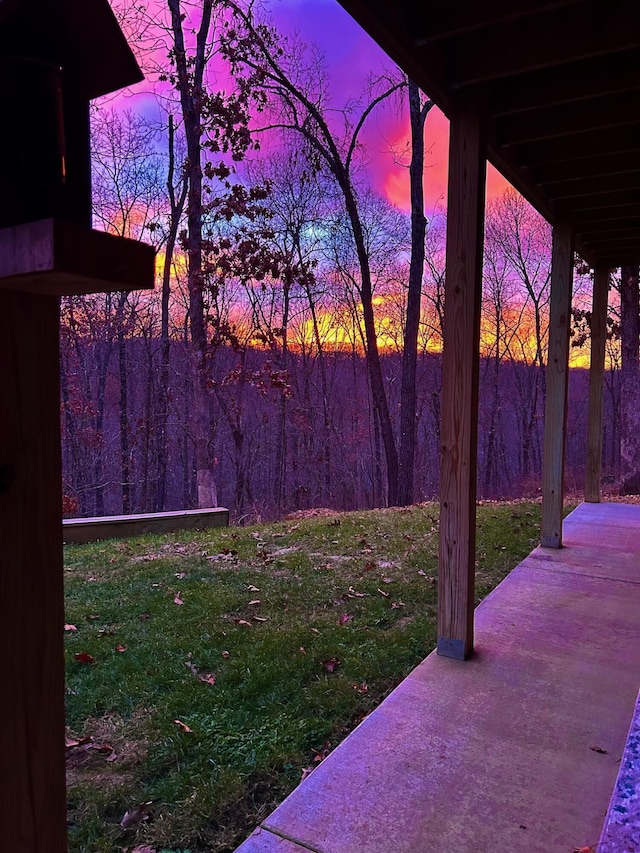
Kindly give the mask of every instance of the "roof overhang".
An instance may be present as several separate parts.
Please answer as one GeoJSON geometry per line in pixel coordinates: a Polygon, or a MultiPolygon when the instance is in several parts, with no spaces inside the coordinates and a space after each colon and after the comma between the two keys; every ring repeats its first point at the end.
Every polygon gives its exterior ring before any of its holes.
{"type": "Polygon", "coordinates": [[[577,252],[592,266],[606,267],[640,263],[640,5],[623,0],[510,0],[463,0],[448,4],[410,0],[340,0],[341,4],[450,118],[459,103],[472,99],[483,116],[488,143],[488,160],[553,224],[562,220],[575,226],[577,252]]]}

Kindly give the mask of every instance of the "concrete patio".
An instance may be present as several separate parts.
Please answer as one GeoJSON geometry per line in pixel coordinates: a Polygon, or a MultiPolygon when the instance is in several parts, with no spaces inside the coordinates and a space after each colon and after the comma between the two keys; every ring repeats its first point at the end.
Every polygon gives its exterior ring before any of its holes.
{"type": "MultiPolygon", "coordinates": [[[[633,818],[607,822],[607,832],[600,838],[633,715],[640,682],[640,506],[613,504],[582,504],[566,519],[562,550],[535,549],[476,610],[476,653],[470,661],[461,662],[431,654],[240,847],[238,853],[533,853],[570,853],[580,847],[592,847],[599,853],[623,853],[636,850],[633,818]]],[[[625,788],[637,792],[638,767],[632,769],[625,755],[625,788]]]]}

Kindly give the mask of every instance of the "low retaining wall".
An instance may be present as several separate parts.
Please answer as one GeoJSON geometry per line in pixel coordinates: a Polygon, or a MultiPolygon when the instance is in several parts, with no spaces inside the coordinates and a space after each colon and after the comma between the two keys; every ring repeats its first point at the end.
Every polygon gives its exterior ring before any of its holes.
{"type": "Polygon", "coordinates": [[[222,507],[215,508],[131,515],[70,519],[63,520],[63,539],[66,544],[83,544],[109,538],[124,538],[149,533],[165,533],[189,529],[201,529],[228,526],[229,520],[229,510],[222,507]]]}

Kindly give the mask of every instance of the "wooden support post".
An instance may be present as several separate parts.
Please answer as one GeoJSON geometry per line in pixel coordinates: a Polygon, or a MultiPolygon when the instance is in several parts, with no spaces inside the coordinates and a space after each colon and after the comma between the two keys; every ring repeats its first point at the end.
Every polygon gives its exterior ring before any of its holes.
{"type": "Polygon", "coordinates": [[[463,660],[473,652],[473,621],[475,577],[476,486],[480,309],[482,285],[482,262],[486,168],[486,147],[480,118],[476,110],[464,108],[455,112],[451,119],[446,264],[441,441],[439,589],[437,654],[463,660]]]}
{"type": "Polygon", "coordinates": [[[3,805],[2,849],[19,853],[63,853],[67,850],[64,736],[63,567],[62,553],[59,370],[59,301],[57,297],[0,290],[0,315],[2,322],[0,348],[0,795],[3,805]]]}
{"type": "Polygon", "coordinates": [[[591,321],[591,341],[587,441],[585,493],[584,498],[586,502],[600,503],[601,493],[602,443],[603,421],[603,390],[606,336],[606,321],[610,272],[609,268],[596,268],[594,277],[593,298],[591,321]]]}
{"type": "Polygon", "coordinates": [[[564,463],[566,436],[567,402],[569,363],[569,340],[571,309],[573,266],[573,228],[568,223],[554,225],[553,236],[548,357],[547,365],[544,440],[542,523],[541,542],[543,547],[561,548],[562,544],[562,526],[564,483],[564,463]]]}

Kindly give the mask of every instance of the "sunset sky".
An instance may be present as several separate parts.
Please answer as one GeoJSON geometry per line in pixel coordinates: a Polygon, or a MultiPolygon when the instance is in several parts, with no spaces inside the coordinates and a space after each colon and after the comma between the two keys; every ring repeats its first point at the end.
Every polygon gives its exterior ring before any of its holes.
{"type": "MultiPolygon", "coordinates": [[[[338,108],[350,98],[356,98],[363,92],[369,75],[391,64],[385,54],[335,0],[271,0],[269,8],[280,31],[287,35],[299,34],[303,41],[319,45],[325,54],[333,86],[332,95],[338,108]]],[[[395,162],[391,151],[404,149],[409,139],[408,117],[399,115],[397,109],[383,108],[376,111],[368,121],[362,136],[370,163],[369,168],[371,184],[394,204],[405,211],[409,209],[408,169],[395,162]]],[[[438,109],[434,107],[427,119],[425,137],[426,154],[424,183],[427,214],[446,204],[448,136],[448,121],[438,109]]],[[[154,99],[142,93],[149,92],[149,83],[143,83],[134,89],[138,94],[132,99],[128,96],[120,96],[116,101],[147,113],[156,111],[154,99]]],[[[499,194],[507,185],[503,178],[489,165],[487,191],[489,196],[499,194]]],[[[154,0],[164,9],[164,0],[154,0]]],[[[115,8],[119,0],[111,0],[115,8]]]]}

